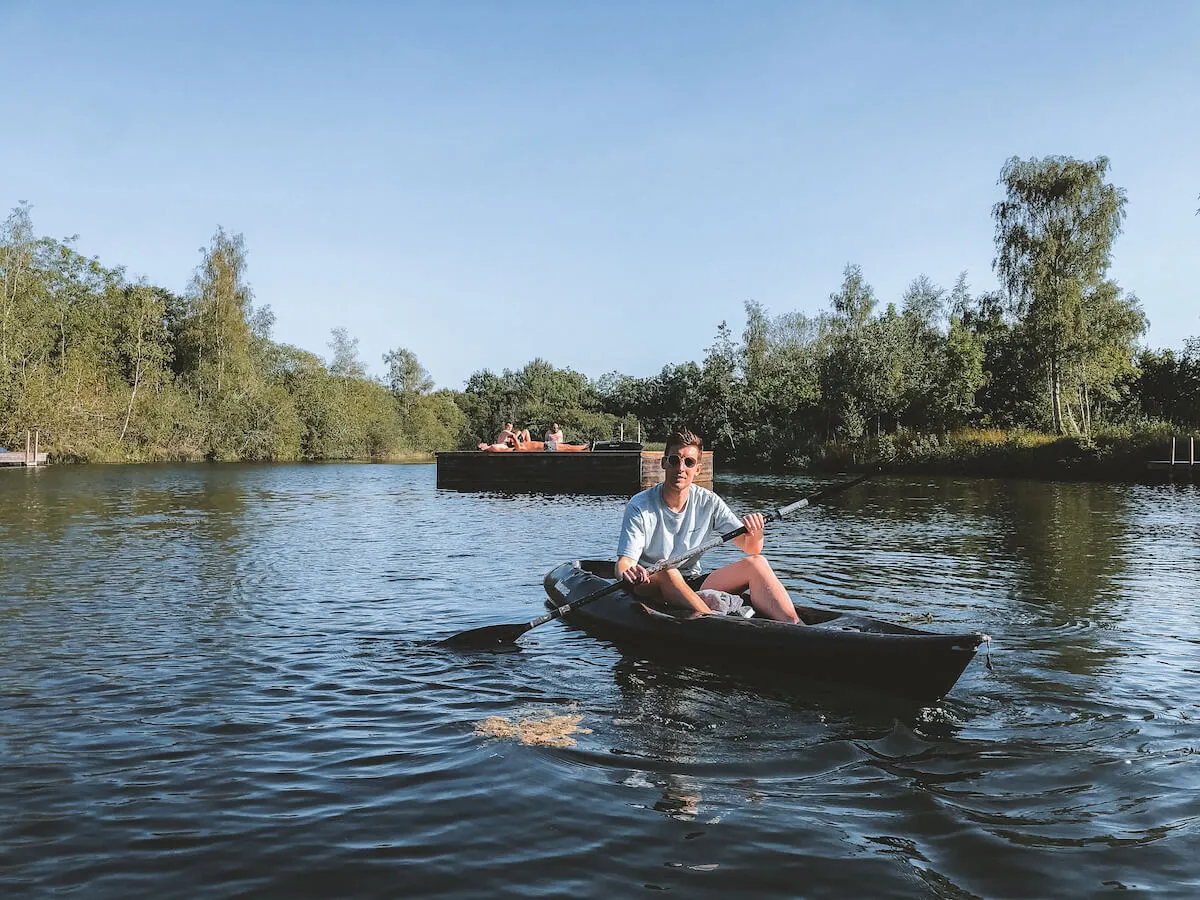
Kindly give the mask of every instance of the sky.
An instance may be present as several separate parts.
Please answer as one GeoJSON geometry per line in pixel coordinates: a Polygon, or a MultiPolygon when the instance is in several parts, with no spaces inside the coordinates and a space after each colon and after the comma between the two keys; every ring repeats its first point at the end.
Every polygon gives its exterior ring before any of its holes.
{"type": "Polygon", "coordinates": [[[974,292],[996,289],[993,206],[1000,198],[999,173],[1008,157],[1109,157],[1111,181],[1128,193],[1127,216],[1109,275],[1139,297],[1150,324],[1146,346],[1177,349],[1200,329],[1200,7],[1190,0],[995,3],[652,0],[436,0],[432,2],[0,2],[0,36],[7,78],[0,94],[0,214],[26,200],[37,234],[75,238],[80,253],[182,293],[218,227],[244,236],[253,298],[275,312],[274,338],[330,358],[330,330],[346,327],[370,373],[382,375],[384,352],[402,346],[414,352],[439,386],[460,390],[474,371],[518,369],[537,357],[595,378],[612,371],[641,378],[704,355],[724,320],[740,336],[749,299],[773,314],[825,312],[847,264],[859,264],[883,307],[922,273],[948,289],[963,270],[974,292]]]}

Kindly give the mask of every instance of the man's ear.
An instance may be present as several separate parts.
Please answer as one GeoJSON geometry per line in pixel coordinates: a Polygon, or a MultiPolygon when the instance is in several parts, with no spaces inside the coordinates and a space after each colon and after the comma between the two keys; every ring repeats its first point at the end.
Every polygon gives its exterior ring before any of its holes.
{"type": "Polygon", "coordinates": [[[660,460],[660,467],[665,470],[667,467],[665,454],[660,460]]]}

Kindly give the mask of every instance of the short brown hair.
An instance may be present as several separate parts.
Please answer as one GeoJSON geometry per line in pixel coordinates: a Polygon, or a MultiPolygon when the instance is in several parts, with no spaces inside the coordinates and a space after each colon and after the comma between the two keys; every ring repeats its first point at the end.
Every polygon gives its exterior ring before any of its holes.
{"type": "Polygon", "coordinates": [[[668,437],[665,448],[665,452],[669,453],[672,448],[680,450],[688,446],[694,446],[703,454],[704,447],[702,438],[687,428],[681,426],[673,431],[668,437]]]}

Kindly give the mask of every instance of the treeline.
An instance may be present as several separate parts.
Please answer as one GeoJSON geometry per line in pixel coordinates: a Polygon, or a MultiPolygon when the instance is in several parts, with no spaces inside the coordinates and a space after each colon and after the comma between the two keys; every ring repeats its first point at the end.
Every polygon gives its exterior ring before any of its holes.
{"type": "MultiPolygon", "coordinates": [[[[1072,436],[1084,449],[1098,439],[1157,441],[1174,430],[1200,427],[1200,338],[1189,339],[1183,354],[1143,349],[1139,343],[1147,324],[1138,299],[1106,276],[1125,212],[1126,194],[1106,181],[1108,159],[1009,159],[1000,175],[1005,197],[994,207],[996,266],[1004,291],[972,294],[965,273],[948,289],[918,275],[901,296],[882,305],[857,265],[847,265],[841,287],[830,296],[829,309],[815,316],[794,312],[773,316],[755,301],[745,303],[746,321],[740,336],[723,323],[702,361],[666,366],[655,377],[634,378],[612,373],[577,394],[581,411],[634,420],[659,440],[674,423],[690,423],[732,464],[772,468],[802,466],[823,457],[850,455],[928,457],[963,452],[964,443],[1037,443],[1037,435],[1072,436]]],[[[472,426],[478,432],[506,417],[539,420],[543,406],[528,403],[520,372],[499,379],[486,372],[475,375],[467,388],[472,426]]]]}
{"type": "Polygon", "coordinates": [[[1104,436],[1158,435],[1200,427],[1200,338],[1190,339],[1181,354],[1141,347],[1146,321],[1138,300],[1106,276],[1126,205],[1125,193],[1106,181],[1108,160],[1010,159],[1000,174],[1005,197],[992,209],[1001,292],[972,293],[965,272],[949,289],[918,275],[900,297],[881,302],[858,266],[848,265],[824,312],[771,314],[757,302],[747,301],[740,335],[723,323],[700,361],[670,364],[648,379],[612,373],[595,380],[536,358],[519,370],[475,372],[461,391],[437,390],[414,354],[401,346],[385,355],[386,377],[368,378],[353,339],[341,328],[332,332],[330,359],[271,340],[271,309],[252,303],[242,239],[218,230],[182,296],[129,278],[77,253],[70,243],[34,237],[27,206],[14,209],[0,234],[0,444],[20,441],[26,427],[38,424],[57,457],[93,460],[389,458],[489,442],[506,420],[539,432],[556,421],[571,439],[662,438],[674,424],[688,423],[733,465],[790,468],[851,451],[871,454],[953,448],[961,434],[1075,436],[1083,446],[1104,436]]]}
{"type": "Polygon", "coordinates": [[[7,219],[0,234],[0,444],[22,444],[26,427],[40,427],[43,443],[59,458],[90,461],[387,458],[459,444],[468,423],[450,391],[431,392],[431,381],[412,351],[400,347],[385,356],[389,374],[383,381],[367,378],[354,341],[342,330],[334,330],[329,364],[312,352],[271,340],[273,317],[269,306],[255,306],[246,278],[246,255],[242,237],[217,230],[184,295],[126,277],[122,268],[109,268],[76,252],[71,242],[35,237],[28,207],[21,205],[7,219]]]}

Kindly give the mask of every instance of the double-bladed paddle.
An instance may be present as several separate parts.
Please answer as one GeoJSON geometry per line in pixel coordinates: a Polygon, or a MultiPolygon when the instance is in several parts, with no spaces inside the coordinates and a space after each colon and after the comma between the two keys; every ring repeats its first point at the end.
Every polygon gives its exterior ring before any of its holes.
{"type": "MultiPolygon", "coordinates": [[[[455,634],[439,642],[443,646],[466,649],[482,649],[513,643],[526,632],[556,618],[560,618],[581,606],[616,592],[629,585],[624,580],[620,579],[571,603],[567,603],[525,623],[487,626],[455,634]]],[[[798,510],[861,483],[873,475],[875,471],[869,471],[852,479],[826,488],[793,503],[763,514],[765,522],[779,521],[798,510]]],[[[651,575],[665,569],[676,568],[712,549],[745,533],[746,527],[742,526],[711,539],[689,552],[654,564],[645,569],[651,575]]]]}

